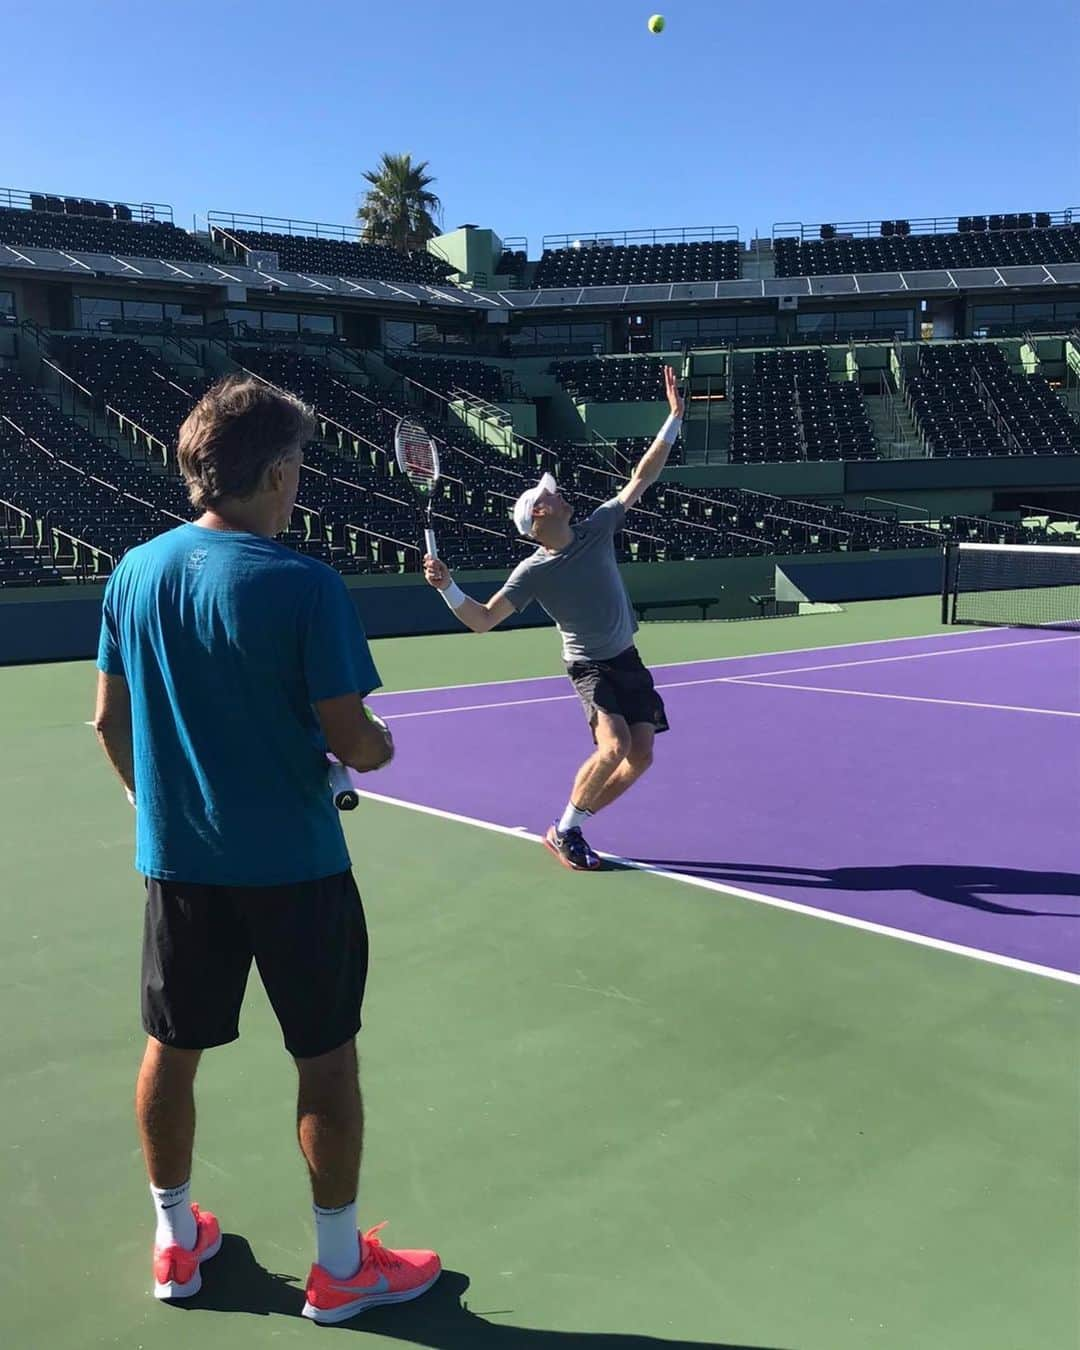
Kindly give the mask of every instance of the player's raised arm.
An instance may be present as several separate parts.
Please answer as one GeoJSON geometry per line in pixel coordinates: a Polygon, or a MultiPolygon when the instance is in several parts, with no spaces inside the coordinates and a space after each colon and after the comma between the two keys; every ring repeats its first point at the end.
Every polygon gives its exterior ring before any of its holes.
{"type": "Polygon", "coordinates": [[[485,605],[467,595],[454,583],[447,567],[441,560],[427,555],[424,560],[424,573],[426,581],[437,590],[462,623],[472,631],[478,633],[487,632],[515,612],[515,607],[502,591],[497,592],[485,605]]]}
{"type": "Polygon", "coordinates": [[[638,463],[628,483],[618,494],[618,500],[627,508],[632,507],[659,477],[667,461],[672,447],[680,434],[683,411],[683,399],[679,391],[674,370],[669,366],[664,367],[665,390],[671,411],[652,444],[638,463]]]}

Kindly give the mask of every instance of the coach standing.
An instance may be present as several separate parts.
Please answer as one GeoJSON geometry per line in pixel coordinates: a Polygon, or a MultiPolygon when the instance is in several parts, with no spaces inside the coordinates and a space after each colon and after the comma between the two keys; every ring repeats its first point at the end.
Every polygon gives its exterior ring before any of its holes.
{"type": "Polygon", "coordinates": [[[220,1224],[189,1199],[195,1119],[193,1086],[201,1051],[236,1039],[246,981],[253,958],[298,1069],[298,1135],[312,1185],[317,1243],[303,1314],[321,1322],[342,1321],[372,1304],[405,1301],[428,1289],[441,1269],[435,1252],[384,1249],[375,1231],[357,1233],[356,1201],[364,1119],[355,1047],[367,969],[367,930],[341,826],[328,786],[326,749],[358,772],[377,769],[394,753],[390,734],[366,717],[362,699],[381,683],[342,578],[331,569],[274,541],[293,515],[305,445],[316,425],[307,406],[249,376],[220,382],[203,397],[180,429],[178,459],[198,518],[127,552],[106,588],[98,662],[96,733],[136,808],[136,868],[146,879],[141,1011],[148,1040],[137,1084],[136,1114],[157,1217],[154,1257],[155,1296],[165,1299],[189,1297],[201,1288],[200,1264],[220,1248],[220,1224]]]}

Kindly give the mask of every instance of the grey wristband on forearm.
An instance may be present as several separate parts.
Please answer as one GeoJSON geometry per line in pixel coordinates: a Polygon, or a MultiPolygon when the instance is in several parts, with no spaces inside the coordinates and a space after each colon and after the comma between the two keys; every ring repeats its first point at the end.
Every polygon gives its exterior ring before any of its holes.
{"type": "Polygon", "coordinates": [[[440,590],[440,594],[449,608],[455,611],[459,610],[469,598],[463,590],[451,580],[448,586],[440,590]]]}

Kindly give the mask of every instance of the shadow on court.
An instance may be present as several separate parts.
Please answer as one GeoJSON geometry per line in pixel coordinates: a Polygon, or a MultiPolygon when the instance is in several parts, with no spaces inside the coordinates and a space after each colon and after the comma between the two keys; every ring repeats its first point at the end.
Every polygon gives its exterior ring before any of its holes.
{"type": "MultiPolygon", "coordinates": [[[[511,1310],[489,1310],[487,1317],[469,1310],[462,1300],[470,1284],[466,1274],[446,1269],[434,1287],[414,1303],[373,1309],[332,1329],[367,1332],[433,1350],[621,1350],[781,1350],[785,1348],[731,1343],[662,1339],[644,1335],[590,1333],[534,1329],[508,1324],[511,1310]]],[[[258,1263],[246,1239],[226,1232],[220,1253],[203,1268],[203,1289],[194,1299],[167,1305],[174,1310],[300,1317],[304,1299],[300,1285],[304,1276],[271,1273],[258,1263]]]]}
{"type": "Polygon", "coordinates": [[[1016,904],[1007,904],[991,897],[1058,896],[1080,899],[1080,876],[1075,873],[972,866],[915,864],[874,867],[843,867],[831,869],[791,868],[765,864],[677,859],[640,859],[646,865],[718,881],[760,888],[772,886],[795,887],[824,891],[873,892],[909,891],[947,903],[988,913],[1014,916],[1080,918],[1080,905],[1064,910],[1044,910],[1016,904]]]}

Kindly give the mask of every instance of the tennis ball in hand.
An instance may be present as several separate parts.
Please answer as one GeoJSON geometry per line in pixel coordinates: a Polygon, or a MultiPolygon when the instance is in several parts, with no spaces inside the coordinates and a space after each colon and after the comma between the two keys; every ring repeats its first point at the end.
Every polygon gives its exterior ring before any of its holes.
{"type": "Polygon", "coordinates": [[[364,704],[364,709],[367,719],[373,723],[381,730],[385,733],[389,734],[389,729],[387,723],[381,718],[368,706],[364,704]]]}
{"type": "Polygon", "coordinates": [[[648,30],[654,34],[658,34],[662,32],[665,26],[665,20],[663,15],[655,14],[648,19],[648,30]]]}

